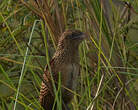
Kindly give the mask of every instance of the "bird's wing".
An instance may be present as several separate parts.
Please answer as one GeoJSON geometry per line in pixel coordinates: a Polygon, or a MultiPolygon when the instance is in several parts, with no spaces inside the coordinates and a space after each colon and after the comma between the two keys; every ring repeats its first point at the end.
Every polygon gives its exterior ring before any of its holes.
{"type": "MultiPolygon", "coordinates": [[[[51,75],[49,74],[51,74],[49,70],[48,65],[46,65],[43,76],[43,79],[41,89],[42,91],[47,91],[47,92],[51,90],[52,89],[51,84],[51,75]]],[[[50,62],[50,68],[54,68],[54,60],[53,58],[50,62]]],[[[46,92],[45,93],[46,96],[46,92]]],[[[41,94],[41,91],[40,92],[41,94]]],[[[52,94],[52,93],[51,92],[51,94],[52,94]]]]}
{"type": "Polygon", "coordinates": [[[51,82],[52,81],[51,78],[51,74],[52,76],[54,81],[57,81],[58,79],[58,73],[56,69],[57,69],[57,65],[55,63],[56,61],[55,60],[57,59],[53,58],[52,59],[50,62],[50,67],[49,69],[48,65],[46,65],[44,73],[44,80],[48,81],[46,82],[51,82]],[[49,71],[50,68],[51,71],[49,71]]]}
{"type": "Polygon", "coordinates": [[[39,99],[41,104],[44,108],[47,108],[47,110],[51,110],[52,105],[53,107],[54,99],[54,92],[52,91],[53,89],[51,79],[51,75],[50,74],[52,73],[54,79],[55,81],[56,76],[55,75],[57,74],[53,73],[52,72],[54,71],[52,69],[56,68],[54,67],[55,63],[54,65],[55,62],[55,59],[53,58],[50,62],[50,66],[51,70],[52,70],[51,73],[49,71],[48,64],[45,68],[45,70],[43,76],[44,81],[42,81],[41,90],[40,91],[40,95],[39,99]]]}

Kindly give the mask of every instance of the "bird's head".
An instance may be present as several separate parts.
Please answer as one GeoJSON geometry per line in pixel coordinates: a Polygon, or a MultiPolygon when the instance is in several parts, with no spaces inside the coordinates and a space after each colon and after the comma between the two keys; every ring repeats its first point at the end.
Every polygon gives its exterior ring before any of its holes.
{"type": "Polygon", "coordinates": [[[87,37],[86,33],[84,33],[78,30],[68,30],[64,32],[61,36],[59,40],[58,47],[61,48],[69,48],[78,49],[79,44],[87,37]]]}

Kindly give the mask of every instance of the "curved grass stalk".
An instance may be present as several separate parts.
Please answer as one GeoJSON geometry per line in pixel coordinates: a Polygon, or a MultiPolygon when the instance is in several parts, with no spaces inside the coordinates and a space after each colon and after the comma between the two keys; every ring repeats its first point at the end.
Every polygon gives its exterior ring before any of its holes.
{"type": "MultiPolygon", "coordinates": [[[[26,62],[29,49],[30,48],[28,47],[27,47],[24,59],[23,66],[22,66],[20,78],[18,84],[19,82],[16,95],[14,106],[14,109],[12,110],[16,110],[17,100],[18,100],[20,88],[23,77],[24,70],[26,62]]],[[[36,23],[40,20],[35,20],[34,22],[30,36],[28,44],[28,46],[30,46],[30,45],[32,38],[32,37],[36,23]]]]}

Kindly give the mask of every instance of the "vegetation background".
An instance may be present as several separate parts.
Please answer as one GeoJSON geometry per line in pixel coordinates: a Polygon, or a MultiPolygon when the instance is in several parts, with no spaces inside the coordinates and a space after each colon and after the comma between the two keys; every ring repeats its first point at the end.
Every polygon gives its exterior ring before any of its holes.
{"type": "MultiPolygon", "coordinates": [[[[72,91],[74,94],[74,98],[69,107],[73,110],[138,110],[138,0],[0,0],[0,110],[40,110],[41,108],[38,99],[42,79],[41,78],[45,66],[50,60],[55,51],[58,39],[65,29],[78,29],[88,33],[89,39],[81,44],[79,49],[80,57],[80,63],[81,67],[80,76],[78,80],[79,85],[76,91],[72,91]]],[[[57,107],[61,110],[61,101],[57,100],[58,98],[54,101],[58,103],[57,107]]],[[[56,92],[57,96],[59,96],[59,91],[56,92]]]]}

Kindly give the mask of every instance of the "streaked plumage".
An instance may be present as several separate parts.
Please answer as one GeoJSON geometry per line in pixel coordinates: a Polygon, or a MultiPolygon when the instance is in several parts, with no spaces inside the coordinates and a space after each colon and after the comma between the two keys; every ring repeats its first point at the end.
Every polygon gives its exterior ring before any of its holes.
{"type": "MultiPolygon", "coordinates": [[[[57,86],[59,73],[61,73],[61,85],[65,87],[72,90],[75,90],[77,82],[76,82],[79,72],[79,60],[78,49],[79,45],[86,35],[80,31],[76,30],[75,31],[71,30],[67,30],[69,31],[65,31],[60,38],[58,44],[57,49],[50,63],[51,71],[53,77],[55,82],[56,88],[57,86]]],[[[46,69],[43,75],[43,77],[46,82],[46,85],[43,81],[42,84],[40,92],[40,103],[45,110],[52,110],[53,105],[54,101],[54,94],[52,85],[51,80],[50,73],[48,67],[46,67],[46,69]]],[[[62,98],[65,104],[68,104],[71,100],[73,98],[73,94],[67,90],[62,87],[61,89],[62,93],[62,98]]],[[[65,110],[64,106],[62,110],[65,110]]],[[[56,110],[56,108],[54,109],[56,110]]]]}

